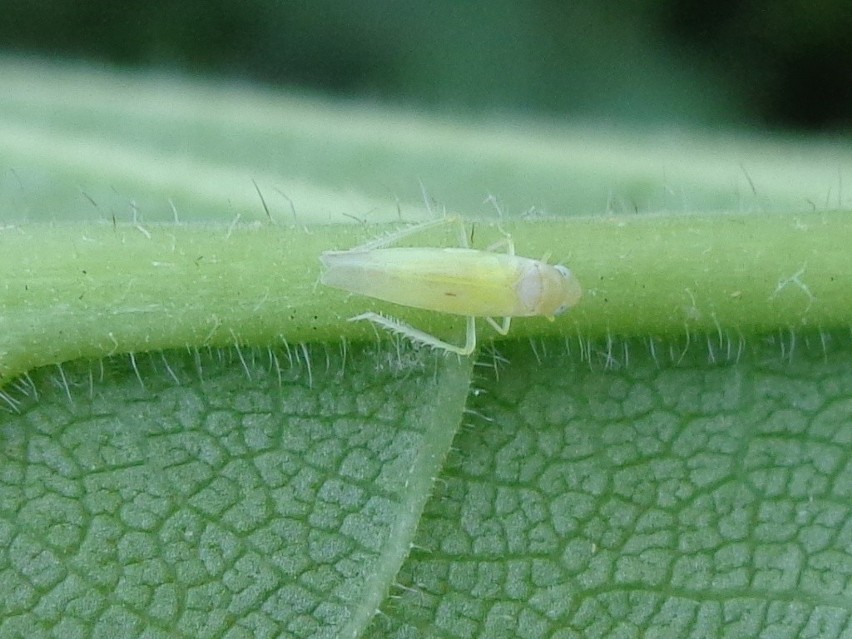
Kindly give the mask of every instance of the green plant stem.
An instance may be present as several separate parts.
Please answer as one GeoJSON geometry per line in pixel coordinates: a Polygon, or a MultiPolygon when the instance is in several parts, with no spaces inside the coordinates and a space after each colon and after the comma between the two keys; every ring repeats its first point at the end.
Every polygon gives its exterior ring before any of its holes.
{"type": "MultiPolygon", "coordinates": [[[[387,231],[386,227],[331,226],[306,228],[259,225],[244,227],[118,225],[82,223],[70,225],[25,225],[0,228],[0,383],[37,366],[77,359],[181,347],[197,348],[231,344],[260,345],[374,337],[372,326],[347,322],[347,318],[367,310],[381,310],[444,337],[461,331],[461,318],[396,307],[319,286],[319,254],[326,249],[351,247],[387,231]]],[[[852,241],[852,213],[837,211],[771,215],[613,216],[515,222],[508,225],[520,255],[550,257],[571,267],[586,291],[578,307],[551,324],[540,317],[514,321],[510,337],[562,334],[567,337],[672,336],[702,332],[747,334],[779,330],[830,329],[852,326],[852,281],[849,252],[852,241]]],[[[476,223],[476,245],[487,245],[490,224],[476,223]]],[[[425,238],[419,245],[438,245],[436,238],[425,238]]]]}

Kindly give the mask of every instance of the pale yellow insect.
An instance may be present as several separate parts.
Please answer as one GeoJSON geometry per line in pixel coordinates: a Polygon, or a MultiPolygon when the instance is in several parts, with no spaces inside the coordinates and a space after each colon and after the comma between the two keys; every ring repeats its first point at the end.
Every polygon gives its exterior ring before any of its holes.
{"type": "Polygon", "coordinates": [[[577,304],[582,294],[581,286],[569,269],[561,265],[549,265],[543,261],[516,256],[512,239],[508,236],[487,250],[470,249],[463,222],[458,218],[445,218],[420,224],[349,250],[323,252],[320,258],[326,269],[320,280],[325,285],[397,304],[468,317],[465,346],[453,345],[400,321],[371,312],[352,317],[350,321],[367,320],[406,337],[414,342],[466,356],[474,351],[476,344],[475,317],[483,317],[501,335],[507,335],[512,317],[544,316],[551,319],[577,304]],[[459,224],[461,248],[414,247],[410,248],[386,248],[391,244],[411,235],[433,227],[451,223],[459,224]],[[498,253],[493,250],[501,245],[506,247],[507,253],[498,253]],[[493,317],[503,317],[502,323],[497,323],[493,317]]]}

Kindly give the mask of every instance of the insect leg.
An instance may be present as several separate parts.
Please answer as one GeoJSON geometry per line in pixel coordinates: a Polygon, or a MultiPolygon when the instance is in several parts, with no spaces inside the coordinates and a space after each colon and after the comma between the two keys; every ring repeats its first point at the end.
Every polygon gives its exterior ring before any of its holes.
{"type": "MultiPolygon", "coordinates": [[[[445,226],[451,224],[458,224],[461,231],[461,236],[465,237],[463,220],[457,216],[451,216],[423,222],[395,232],[387,236],[376,239],[344,251],[359,252],[366,251],[386,247],[402,240],[412,235],[434,228],[445,226]]],[[[466,246],[466,237],[461,245],[466,246]]]]}
{"type": "Polygon", "coordinates": [[[504,238],[495,242],[488,247],[485,251],[493,252],[500,248],[505,247],[507,255],[514,256],[515,254],[515,248],[513,239],[511,235],[501,229],[501,231],[505,236],[504,238]]]}
{"type": "Polygon", "coordinates": [[[501,335],[507,335],[511,324],[511,317],[508,316],[503,318],[502,323],[498,324],[494,319],[490,317],[485,317],[486,321],[501,335]]]}
{"type": "Polygon", "coordinates": [[[441,340],[436,337],[402,322],[373,312],[368,312],[348,319],[351,321],[357,321],[366,320],[378,325],[390,331],[406,337],[415,343],[421,344],[463,356],[468,356],[474,351],[476,344],[475,319],[471,316],[467,318],[466,342],[464,346],[457,346],[441,340]]]}
{"type": "Polygon", "coordinates": [[[495,251],[499,248],[506,247],[508,255],[515,256],[515,249],[513,240],[511,234],[503,229],[502,224],[504,217],[502,209],[497,200],[493,195],[489,195],[484,202],[490,202],[495,208],[499,217],[497,227],[499,231],[504,237],[491,245],[485,250],[490,251],[495,251]]]}

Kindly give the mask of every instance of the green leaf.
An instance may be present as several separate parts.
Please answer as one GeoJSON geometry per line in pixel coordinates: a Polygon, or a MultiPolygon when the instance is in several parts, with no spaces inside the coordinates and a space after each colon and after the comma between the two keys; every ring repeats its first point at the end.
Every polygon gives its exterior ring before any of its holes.
{"type": "MultiPolygon", "coordinates": [[[[842,188],[850,151],[825,143],[585,130],[507,122],[465,123],[160,77],[120,75],[0,60],[0,376],[0,548],[0,637],[390,637],[849,636],[852,569],[850,495],[852,281],[848,276],[852,230],[842,188]],[[522,317],[493,349],[484,329],[477,361],[419,352],[346,318],[389,307],[318,286],[320,251],[354,246],[392,227],[338,222],[416,220],[425,216],[419,180],[432,196],[469,218],[478,247],[498,235],[487,193],[498,195],[519,253],[565,261],[586,288],[581,305],[556,322],[522,317]]],[[[393,310],[394,315],[451,340],[462,322],[426,312],[393,310]]],[[[416,241],[445,246],[449,237],[436,234],[416,241]]]]}
{"type": "Polygon", "coordinates": [[[584,351],[585,362],[559,342],[538,344],[539,357],[521,343],[503,354],[510,362],[497,376],[483,376],[469,404],[475,416],[457,437],[439,486],[421,522],[415,550],[399,576],[400,586],[367,636],[438,637],[843,637],[850,633],[852,510],[852,380],[848,335],[823,335],[821,340],[792,345],[789,335],[757,343],[738,355],[734,345],[708,343],[683,354],[635,340],[584,351]]]}
{"type": "Polygon", "coordinates": [[[348,355],[302,351],[232,351],[230,355],[169,353],[136,359],[42,370],[20,388],[30,394],[16,407],[20,414],[3,419],[0,464],[0,636],[188,636],[358,636],[383,601],[411,545],[425,503],[454,436],[465,399],[471,361],[440,360],[404,352],[358,350],[348,355]]]}

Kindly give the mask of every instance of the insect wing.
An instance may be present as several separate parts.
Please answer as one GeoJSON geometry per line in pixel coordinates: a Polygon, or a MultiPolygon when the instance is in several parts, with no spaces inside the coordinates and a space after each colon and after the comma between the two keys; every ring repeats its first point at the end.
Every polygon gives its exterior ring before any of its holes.
{"type": "Polygon", "coordinates": [[[328,252],[323,254],[322,259],[327,268],[321,280],[325,285],[403,305],[461,315],[486,316],[500,316],[513,315],[517,309],[518,303],[515,287],[518,279],[519,259],[510,256],[468,249],[410,248],[393,248],[364,251],[328,252]]]}

